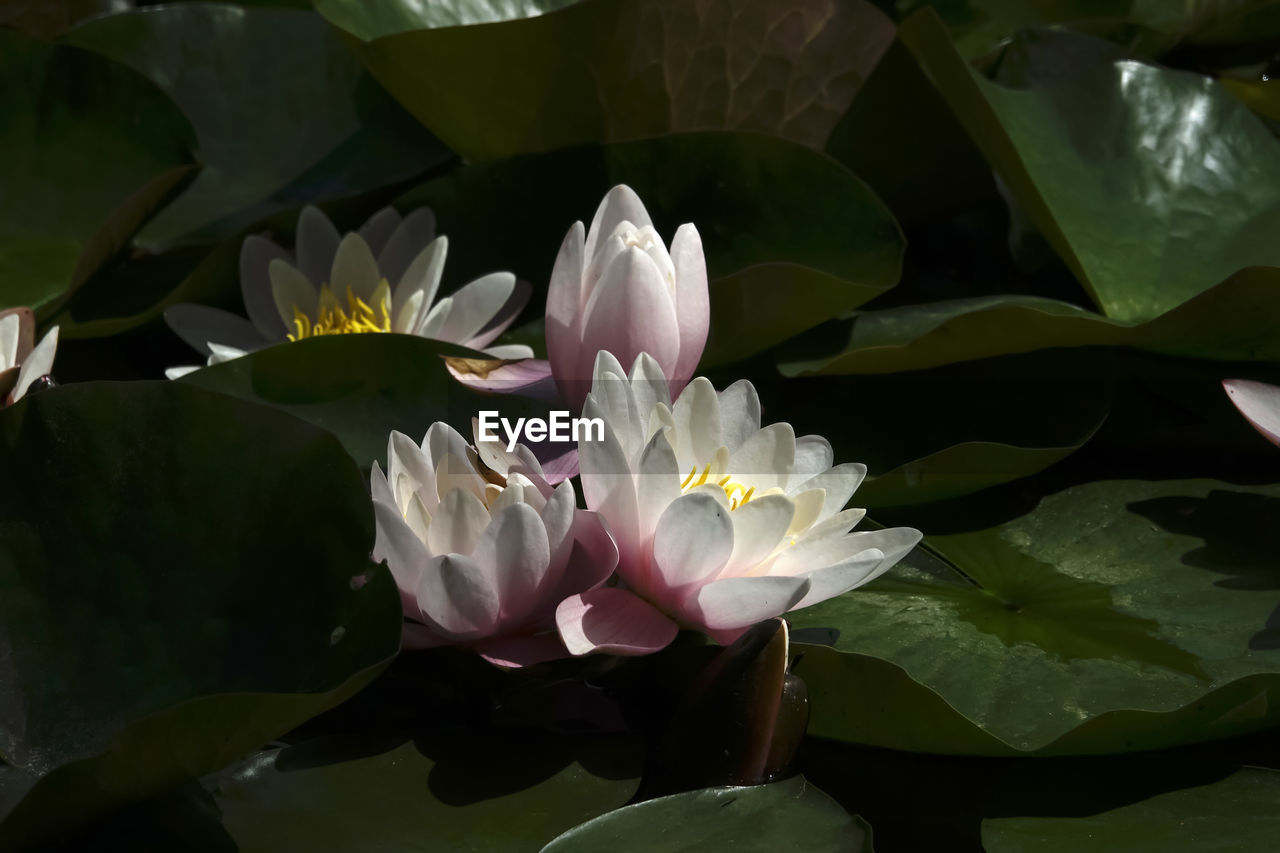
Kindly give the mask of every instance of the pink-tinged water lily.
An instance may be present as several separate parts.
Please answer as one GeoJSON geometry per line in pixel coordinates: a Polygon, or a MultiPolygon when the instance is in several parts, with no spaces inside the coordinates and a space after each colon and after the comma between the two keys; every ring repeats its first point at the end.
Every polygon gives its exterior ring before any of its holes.
{"type": "Polygon", "coordinates": [[[22,398],[34,382],[51,372],[58,341],[58,326],[52,327],[36,345],[34,315],[29,308],[19,307],[0,311],[0,405],[8,405],[22,398]]]}
{"type": "Polygon", "coordinates": [[[1274,444],[1280,445],[1280,387],[1255,381],[1234,379],[1222,381],[1223,386],[1232,402],[1256,430],[1274,444]]]}
{"type": "Polygon", "coordinates": [[[581,479],[587,506],[604,516],[619,548],[618,574],[626,587],[601,588],[573,596],[560,606],[556,619],[566,647],[575,654],[604,651],[620,654],[644,654],[668,645],[680,626],[703,630],[724,643],[751,625],[841,594],[886,572],[920,540],[920,532],[906,527],[851,533],[865,511],[843,508],[866,473],[862,464],[835,465],[830,444],[816,435],[797,438],[788,423],[760,426],[760,404],[752,384],[741,380],[720,393],[702,376],[691,381],[672,406],[661,367],[648,355],[639,356],[629,376],[609,353],[600,353],[582,416],[604,419],[604,440],[579,444],[581,479]]]}
{"type": "Polygon", "coordinates": [[[449,426],[436,422],[419,445],[396,431],[389,438],[386,474],[375,462],[370,479],[377,529],[374,559],[386,560],[400,590],[405,616],[404,643],[407,648],[459,645],[471,647],[496,665],[514,668],[568,655],[555,630],[555,609],[567,596],[597,588],[611,575],[618,559],[616,548],[597,514],[578,509],[572,485],[567,482],[553,488],[547,483],[535,458],[521,445],[512,454],[493,442],[471,446],[449,426]]]}
{"type": "MultiPolygon", "coordinates": [[[[411,334],[481,349],[498,360],[532,357],[532,350],[522,345],[489,347],[490,343],[512,323],[529,299],[530,287],[507,272],[492,273],[468,283],[450,295],[436,299],[447,250],[447,238],[435,235],[435,218],[430,210],[422,207],[404,217],[388,206],[374,215],[357,231],[342,235],[319,209],[307,206],[298,218],[294,255],[261,236],[249,236],[242,245],[240,260],[241,292],[249,319],[215,308],[184,303],[165,311],[165,319],[179,336],[208,357],[207,364],[215,364],[276,343],[323,335],[383,332],[411,334]]],[[[199,368],[193,366],[170,368],[166,373],[172,379],[199,368]]]]}
{"type": "Polygon", "coordinates": [[[669,252],[636,192],[622,184],[608,191],[585,234],[581,221],[574,224],[564,239],[552,271],[546,309],[546,345],[552,374],[562,396],[577,411],[590,389],[597,351],[608,351],[623,363],[630,363],[643,351],[653,356],[674,393],[679,393],[694,374],[705,346],[709,323],[708,283],[702,243],[695,225],[686,223],[676,230],[669,252]]]}

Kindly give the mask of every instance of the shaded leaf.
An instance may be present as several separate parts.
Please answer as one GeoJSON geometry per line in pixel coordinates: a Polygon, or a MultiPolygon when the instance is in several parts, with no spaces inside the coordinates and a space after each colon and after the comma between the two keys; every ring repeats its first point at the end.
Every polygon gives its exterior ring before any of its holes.
{"type": "Polygon", "coordinates": [[[317,200],[356,193],[408,179],[449,157],[449,151],[412,121],[370,80],[325,22],[309,11],[275,8],[247,8],[226,4],[190,3],[135,11],[85,21],[67,34],[68,42],[132,67],[154,81],[177,103],[195,127],[203,170],[189,189],[142,231],[138,243],[152,252],[189,239],[209,240],[227,236],[273,212],[317,200]],[[326,162],[324,179],[307,178],[311,168],[326,162]]]}
{"type": "Polygon", "coordinates": [[[214,769],[342,700],[368,681],[398,651],[401,608],[388,572],[373,570],[362,588],[352,578],[368,571],[374,523],[363,479],[332,437],[291,417],[171,382],[75,384],[31,396],[0,413],[0,478],[17,486],[0,494],[0,642],[6,650],[0,677],[0,755],[27,780],[8,778],[0,845],[75,829],[76,824],[214,769]]]}
{"type": "Polygon", "coordinates": [[[570,4],[557,0],[492,3],[461,0],[425,4],[399,0],[386,4],[322,0],[316,6],[332,23],[350,32],[367,67],[397,100],[460,154],[477,161],[594,142],[608,142],[699,130],[737,130],[767,133],[820,148],[893,37],[890,20],[865,0],[826,1],[798,6],[781,0],[720,1],[692,4],[679,0],[591,0],[570,4]],[[473,71],[476,56],[502,58],[480,74],[473,71]],[[456,26],[484,21],[485,26],[456,26]]]}

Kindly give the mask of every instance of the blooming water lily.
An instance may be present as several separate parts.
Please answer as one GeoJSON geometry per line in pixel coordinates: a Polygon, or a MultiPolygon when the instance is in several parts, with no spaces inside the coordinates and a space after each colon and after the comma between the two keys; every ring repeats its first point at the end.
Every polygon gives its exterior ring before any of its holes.
{"type": "Polygon", "coordinates": [[[52,327],[40,341],[33,346],[35,339],[35,325],[33,312],[28,308],[20,307],[0,311],[0,406],[15,402],[24,396],[35,381],[50,373],[56,352],[59,330],[57,326],[52,327]]]}
{"type": "Polygon", "coordinates": [[[604,441],[580,443],[581,479],[587,506],[605,517],[619,549],[618,575],[626,586],[600,588],[577,594],[560,605],[556,618],[567,648],[576,655],[602,650],[619,654],[645,654],[669,644],[681,626],[703,630],[724,643],[755,623],[834,597],[871,580],[888,570],[921,539],[920,532],[906,527],[851,533],[865,511],[843,508],[865,475],[865,465],[847,463],[834,466],[829,442],[817,436],[796,437],[789,423],[760,426],[760,404],[753,386],[743,379],[718,393],[706,378],[693,379],[672,405],[660,364],[645,353],[637,358],[629,376],[611,354],[603,351],[597,359],[593,386],[582,415],[605,420],[604,441]]]}
{"type": "Polygon", "coordinates": [[[409,649],[455,644],[472,647],[492,663],[511,668],[568,656],[555,631],[555,608],[570,595],[598,587],[611,575],[618,559],[616,548],[597,515],[577,508],[572,484],[565,483],[553,488],[547,483],[535,458],[523,446],[508,455],[499,444],[470,445],[449,426],[436,422],[419,445],[396,431],[389,438],[386,473],[375,463],[370,477],[377,529],[374,559],[386,560],[400,591],[405,616],[404,643],[409,649]]]}
{"type": "MultiPolygon", "coordinates": [[[[392,208],[383,208],[357,231],[342,236],[319,208],[306,207],[298,217],[295,257],[264,237],[250,236],[243,243],[240,259],[241,290],[249,320],[212,307],[184,304],[166,310],[165,319],[175,332],[215,364],[276,343],[324,335],[384,332],[411,334],[483,350],[512,323],[528,301],[531,289],[508,272],[491,273],[467,284],[449,296],[435,300],[447,252],[447,238],[435,235],[435,217],[429,209],[421,207],[403,218],[392,208]]],[[[498,359],[528,358],[533,353],[527,346],[495,346],[484,351],[498,359]]],[[[173,379],[199,368],[193,366],[170,368],[165,374],[173,379]]]]}

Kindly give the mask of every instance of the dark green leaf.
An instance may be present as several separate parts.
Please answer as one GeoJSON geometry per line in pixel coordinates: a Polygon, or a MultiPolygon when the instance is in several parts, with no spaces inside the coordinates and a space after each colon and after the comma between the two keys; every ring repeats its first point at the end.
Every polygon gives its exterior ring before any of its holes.
{"type": "Polygon", "coordinates": [[[1273,360],[1280,357],[1280,268],[1249,268],[1157,317],[1146,321],[1117,321],[1065,302],[1033,296],[997,296],[972,298],[864,312],[825,327],[782,350],[779,369],[787,376],[908,371],[973,359],[1056,347],[1130,345],[1171,354],[1228,360],[1273,360]]]}
{"type": "Polygon", "coordinates": [[[130,66],[154,81],[177,103],[195,127],[203,170],[192,186],[141,233],[139,243],[152,252],[191,238],[206,240],[227,236],[268,214],[308,202],[361,192],[411,178],[450,156],[448,150],[404,114],[367,76],[325,22],[309,11],[192,2],[86,20],[66,35],[69,42],[130,66]],[[311,171],[323,162],[323,174],[311,171]]]}
{"type": "Polygon", "coordinates": [[[446,277],[462,282],[502,265],[535,284],[534,311],[541,307],[557,249],[574,220],[588,222],[604,194],[613,184],[627,183],[640,194],[664,239],[670,241],[680,223],[692,222],[698,227],[706,252],[712,304],[711,335],[704,364],[723,363],[755,353],[867,301],[897,283],[905,243],[892,216],[864,184],[830,158],[799,145],[750,133],[696,133],[540,155],[470,166],[414,190],[398,202],[404,210],[425,203],[437,212],[441,232],[452,236],[446,277]]]}
{"type": "Polygon", "coordinates": [[[412,851],[529,851],[580,822],[622,806],[636,790],[635,754],[624,739],[595,736],[566,737],[521,730],[505,737],[443,735],[438,741],[363,743],[358,737],[328,738],[256,755],[211,784],[228,830],[244,850],[322,849],[336,853],[396,853],[412,851]]]}
{"type": "Polygon", "coordinates": [[[1280,145],[1250,112],[1207,77],[1118,58],[1115,46],[1079,35],[1028,34],[1001,66],[1002,79],[1017,85],[1014,89],[983,78],[963,62],[936,16],[922,12],[903,25],[902,36],[1032,222],[1084,284],[1103,313],[1114,320],[1136,322],[1152,319],[1211,288],[1245,266],[1280,266],[1280,244],[1272,238],[1280,226],[1280,145]]]}
{"type": "Polygon", "coordinates": [[[1075,486],[1042,500],[1032,513],[988,530],[930,538],[892,574],[866,587],[795,614],[795,626],[838,628],[837,652],[814,649],[796,668],[812,689],[812,734],[928,751],[992,753],[1041,750],[1056,753],[1127,751],[1225,737],[1275,724],[1280,686],[1280,644],[1276,630],[1280,583],[1272,558],[1277,548],[1274,519],[1280,510],[1280,488],[1236,487],[1214,481],[1104,481],[1075,486]],[[914,689],[899,680],[904,673],[927,690],[914,689]],[[891,667],[865,660],[879,657],[891,667]]]}
{"type": "Polygon", "coordinates": [[[1029,849],[1049,853],[1085,850],[1161,853],[1173,850],[1198,853],[1269,850],[1280,833],[1280,816],[1275,807],[1280,797],[1280,772],[1255,768],[1243,768],[1219,781],[1160,794],[1131,804],[1089,816],[1033,817],[1009,817],[990,819],[983,822],[982,841],[988,853],[1020,853],[1029,849]]]}
{"type": "Polygon", "coordinates": [[[317,10],[349,33],[367,67],[398,101],[460,154],[477,161],[595,142],[608,142],[699,130],[737,130],[766,133],[820,148],[893,37],[892,22],[870,3],[856,0],[810,7],[779,0],[693,4],[680,0],[525,0],[496,4],[467,0],[421,3],[400,0],[378,5],[348,0],[320,0],[317,10]]]}
{"type": "Polygon", "coordinates": [[[286,415],[172,382],[72,384],[27,397],[0,415],[0,509],[0,642],[6,650],[0,678],[0,755],[35,786],[20,800],[9,794],[0,845],[75,828],[77,823],[214,769],[342,700],[368,681],[399,648],[400,606],[388,572],[371,569],[372,514],[363,479],[332,436],[286,415]],[[362,588],[352,578],[367,573],[362,588]]]}
{"type": "Polygon", "coordinates": [[[491,399],[490,409],[499,407],[511,398],[480,397],[465,389],[449,375],[442,356],[476,356],[473,352],[453,344],[407,335],[373,334],[325,336],[284,343],[191,373],[177,381],[277,408],[313,423],[338,436],[354,460],[364,469],[385,456],[389,433],[396,429],[419,440],[434,421],[445,421],[469,436],[471,418],[491,399]]]}
{"type": "Polygon", "coordinates": [[[0,148],[6,152],[0,170],[5,202],[0,210],[0,304],[29,305],[46,317],[66,293],[81,284],[119,249],[186,175],[191,133],[186,121],[164,94],[135,72],[73,48],[43,44],[0,29],[0,103],[4,104],[5,119],[0,125],[0,148]]]}
{"type": "Polygon", "coordinates": [[[870,830],[800,776],[786,781],[763,786],[705,789],[661,798],[628,806],[572,829],[543,848],[543,853],[632,849],[664,853],[716,853],[723,850],[750,851],[804,850],[816,853],[870,853],[870,830]]]}

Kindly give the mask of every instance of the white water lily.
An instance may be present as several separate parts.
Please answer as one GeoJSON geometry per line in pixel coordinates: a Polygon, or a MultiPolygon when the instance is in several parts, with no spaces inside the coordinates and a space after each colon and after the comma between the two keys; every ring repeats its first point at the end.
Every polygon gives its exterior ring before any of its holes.
{"type": "Polygon", "coordinates": [[[8,405],[22,398],[35,381],[51,372],[57,346],[59,328],[54,325],[34,347],[35,325],[33,313],[29,308],[19,307],[0,311],[0,405],[8,405]]]}
{"type": "Polygon", "coordinates": [[[646,354],[637,359],[629,377],[612,354],[600,352],[583,415],[605,420],[604,440],[579,443],[582,484],[587,506],[603,515],[619,547],[618,575],[626,586],[595,589],[566,599],[557,612],[558,626],[567,648],[575,654],[604,651],[620,654],[644,654],[666,646],[681,626],[706,631],[721,642],[730,640],[754,623],[831,598],[872,580],[896,564],[922,537],[918,531],[904,527],[851,533],[865,511],[844,508],[867,471],[861,464],[834,465],[831,445],[819,436],[796,437],[789,423],[760,426],[760,404],[753,385],[743,380],[718,393],[706,378],[695,378],[672,405],[660,365],[646,354]]]}
{"type": "Polygon", "coordinates": [[[555,609],[567,596],[599,587],[611,575],[618,559],[616,548],[597,515],[577,508],[572,484],[548,485],[533,454],[521,445],[508,455],[500,446],[481,442],[479,452],[447,425],[436,422],[419,445],[399,432],[390,433],[386,474],[375,462],[370,479],[377,531],[374,559],[386,561],[400,590],[405,615],[404,644],[411,649],[453,644],[471,647],[497,666],[515,667],[568,656],[555,630],[555,609]]]}
{"type": "MultiPolygon", "coordinates": [[[[447,250],[447,238],[435,235],[435,217],[429,209],[421,207],[403,218],[390,206],[376,213],[357,231],[342,236],[320,209],[309,206],[299,215],[294,256],[266,238],[254,235],[245,239],[240,256],[241,292],[249,319],[212,307],[184,304],[167,309],[164,318],[180,337],[207,356],[207,365],[216,364],[277,343],[322,335],[393,332],[452,342],[504,359],[529,358],[533,351],[522,345],[488,347],[515,319],[529,299],[530,287],[505,271],[483,276],[436,301],[447,250]]],[[[166,373],[172,379],[199,368],[191,366],[167,369],[166,373]]]]}

